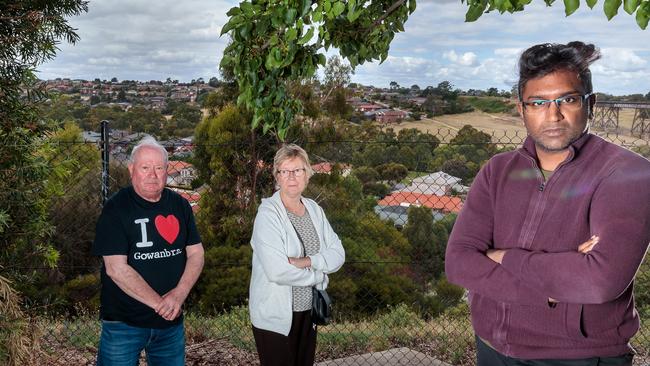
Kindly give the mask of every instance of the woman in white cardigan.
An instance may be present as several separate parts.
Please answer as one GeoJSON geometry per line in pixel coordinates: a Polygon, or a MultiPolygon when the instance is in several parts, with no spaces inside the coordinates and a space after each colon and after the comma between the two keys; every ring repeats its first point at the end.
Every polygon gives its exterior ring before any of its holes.
{"type": "Polygon", "coordinates": [[[306,151],[294,144],[288,144],[278,150],[274,159],[273,172],[278,190],[271,197],[263,199],[256,216],[251,243],[253,249],[252,270],[249,299],[249,308],[257,350],[262,366],[292,366],[313,365],[316,347],[316,326],[312,324],[310,312],[311,308],[312,286],[325,290],[328,283],[328,274],[336,271],[344,264],[345,254],[340,240],[330,225],[321,207],[315,201],[301,196],[313,173],[306,151]]]}

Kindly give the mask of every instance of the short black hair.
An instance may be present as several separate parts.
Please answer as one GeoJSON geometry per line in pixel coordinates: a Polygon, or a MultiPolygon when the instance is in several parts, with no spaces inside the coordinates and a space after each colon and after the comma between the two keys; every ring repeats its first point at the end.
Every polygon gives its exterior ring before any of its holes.
{"type": "Polygon", "coordinates": [[[578,41],[574,41],[564,45],[565,44],[546,43],[533,46],[524,51],[519,60],[519,71],[518,92],[519,100],[523,100],[523,89],[528,81],[532,79],[539,78],[559,70],[570,70],[576,72],[583,84],[586,93],[593,92],[591,73],[589,66],[601,57],[599,49],[592,44],[588,44],[578,41]]]}

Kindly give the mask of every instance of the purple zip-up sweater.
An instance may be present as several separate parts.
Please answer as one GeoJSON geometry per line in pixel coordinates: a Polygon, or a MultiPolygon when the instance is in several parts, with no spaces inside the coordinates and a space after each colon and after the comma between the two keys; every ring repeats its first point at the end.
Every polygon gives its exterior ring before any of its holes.
{"type": "Polygon", "coordinates": [[[478,173],[450,236],[446,251],[446,274],[449,281],[469,289],[472,322],[475,333],[504,355],[526,359],[565,359],[618,356],[632,351],[627,341],[639,330],[639,321],[632,294],[634,277],[650,241],[650,161],[625,149],[587,133],[571,145],[569,155],[545,183],[538,166],[534,142],[528,137],[521,149],[494,156],[478,173]],[[600,240],[590,252],[582,254],[577,251],[578,246],[593,235],[598,235],[600,240]],[[490,248],[507,249],[501,265],[488,258],[485,253],[490,248]],[[555,307],[548,306],[548,297],[560,301],[555,307]]]}

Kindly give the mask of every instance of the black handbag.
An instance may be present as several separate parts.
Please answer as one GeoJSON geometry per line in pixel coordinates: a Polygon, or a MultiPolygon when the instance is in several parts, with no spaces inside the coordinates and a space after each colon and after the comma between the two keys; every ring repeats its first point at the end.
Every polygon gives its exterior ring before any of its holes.
{"type": "Polygon", "coordinates": [[[331,322],[332,314],[332,305],[331,300],[329,296],[325,290],[320,290],[313,286],[312,289],[313,296],[312,301],[312,308],[311,313],[312,323],[318,325],[327,325],[331,322]]]}

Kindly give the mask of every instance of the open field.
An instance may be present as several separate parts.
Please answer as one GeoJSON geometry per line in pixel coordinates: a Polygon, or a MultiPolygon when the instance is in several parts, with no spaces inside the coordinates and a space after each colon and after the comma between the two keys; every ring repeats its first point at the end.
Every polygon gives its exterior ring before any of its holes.
{"type": "MultiPolygon", "coordinates": [[[[422,131],[437,135],[444,142],[448,142],[455,136],[457,131],[465,125],[470,125],[475,128],[490,134],[501,141],[504,138],[511,138],[514,140],[523,140],[526,136],[526,130],[520,117],[503,113],[495,114],[491,114],[479,111],[474,111],[468,113],[436,116],[430,119],[425,118],[420,121],[414,121],[404,122],[387,126],[393,128],[396,132],[403,129],[410,128],[416,128],[422,131]]],[[[596,134],[625,146],[632,146],[647,145],[649,141],[630,136],[629,133],[634,115],[634,110],[628,110],[624,109],[619,113],[620,133],[616,136],[612,133],[608,134],[602,131],[592,131],[596,134]]]]}

